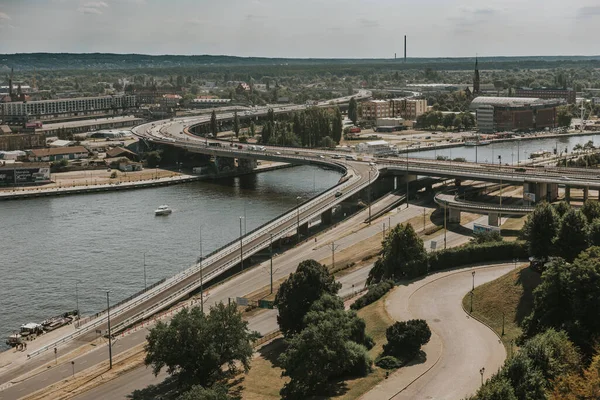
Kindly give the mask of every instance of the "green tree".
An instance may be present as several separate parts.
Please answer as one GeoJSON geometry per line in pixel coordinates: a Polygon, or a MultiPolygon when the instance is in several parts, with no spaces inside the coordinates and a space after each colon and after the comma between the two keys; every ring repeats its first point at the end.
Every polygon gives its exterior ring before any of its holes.
{"type": "Polygon", "coordinates": [[[386,330],[387,343],[383,347],[383,354],[395,357],[406,362],[411,360],[418,355],[422,346],[430,341],[431,332],[425,320],[410,320],[408,321],[399,321],[390,326],[386,330]]]}
{"type": "Polygon", "coordinates": [[[273,125],[275,122],[275,117],[274,110],[271,108],[269,108],[267,112],[267,121],[272,123],[273,125]]]}
{"type": "Polygon", "coordinates": [[[146,163],[149,168],[151,168],[158,167],[161,160],[161,156],[159,152],[157,151],[152,151],[145,154],[146,163]]]}
{"type": "Polygon", "coordinates": [[[475,244],[481,244],[493,242],[499,242],[504,241],[499,231],[481,231],[473,234],[473,239],[470,241],[475,244]]]}
{"type": "Polygon", "coordinates": [[[216,138],[218,133],[218,125],[217,118],[215,110],[213,110],[211,114],[210,126],[210,130],[214,138],[216,138]]]}
{"type": "Polygon", "coordinates": [[[251,121],[249,127],[249,133],[250,137],[254,137],[256,134],[256,127],[254,121],[251,121]]]}
{"type": "Polygon", "coordinates": [[[595,200],[588,200],[586,201],[585,201],[581,209],[581,211],[585,216],[587,219],[587,221],[591,223],[594,219],[600,218],[600,202],[599,202],[595,200]]]}
{"type": "Polygon", "coordinates": [[[338,144],[340,143],[342,136],[343,125],[343,121],[341,111],[337,107],[333,118],[332,125],[332,139],[338,144]]]}
{"type": "Polygon", "coordinates": [[[327,136],[325,136],[325,137],[321,139],[320,144],[319,142],[320,147],[333,149],[336,147],[336,143],[331,137],[327,136]]]}
{"type": "Polygon", "coordinates": [[[588,241],[591,246],[600,246],[600,218],[595,218],[588,226],[588,241]]]}
{"type": "Polygon", "coordinates": [[[194,385],[187,391],[177,398],[177,400],[228,400],[233,399],[228,395],[228,391],[226,387],[222,385],[215,385],[210,388],[205,388],[199,385],[194,385]]]}
{"type": "Polygon", "coordinates": [[[234,112],[233,128],[236,138],[239,137],[240,127],[240,121],[237,112],[234,112]]]}
{"type": "Polygon", "coordinates": [[[558,253],[568,261],[572,261],[579,253],[587,248],[587,241],[588,235],[586,218],[580,210],[570,209],[563,217],[560,222],[560,224],[555,242],[558,253]]]}
{"type": "Polygon", "coordinates": [[[354,125],[356,125],[358,121],[358,105],[356,100],[353,96],[350,100],[349,104],[348,113],[348,118],[352,121],[354,125]]]}
{"type": "Polygon", "coordinates": [[[559,218],[562,218],[570,209],[571,211],[571,207],[569,203],[565,201],[562,201],[554,205],[556,211],[559,218]]]}
{"type": "Polygon", "coordinates": [[[327,293],[335,295],[341,287],[341,284],[336,282],[325,266],[320,264],[314,260],[305,260],[299,264],[296,272],[291,274],[281,285],[275,297],[275,304],[278,308],[279,313],[277,320],[281,330],[286,337],[288,337],[301,331],[304,326],[303,319],[313,303],[327,293]]]}
{"type": "Polygon", "coordinates": [[[454,113],[448,113],[450,114],[445,114],[443,118],[442,123],[445,128],[449,128],[452,127],[456,116],[454,113]]]}
{"type": "Polygon", "coordinates": [[[530,255],[539,258],[545,258],[552,254],[553,246],[553,240],[558,232],[559,222],[558,215],[552,206],[546,202],[542,202],[536,207],[532,213],[528,216],[522,231],[522,236],[527,240],[529,248],[530,255]]]}
{"type": "Polygon", "coordinates": [[[572,119],[572,115],[566,106],[562,106],[557,108],[557,122],[559,127],[566,127],[566,128],[570,127],[572,119]]]}
{"type": "Polygon", "coordinates": [[[597,316],[597,311],[600,307],[600,251],[600,247],[592,247],[581,253],[572,263],[568,263],[561,259],[554,260],[549,263],[542,275],[542,282],[534,291],[534,305],[531,313],[524,321],[524,333],[526,337],[531,337],[550,328],[565,331],[572,342],[588,356],[592,353],[597,334],[600,330],[600,320],[597,316]]]}
{"type": "Polygon", "coordinates": [[[411,279],[423,275],[427,272],[427,254],[423,245],[423,241],[418,237],[411,224],[398,225],[391,230],[382,243],[383,248],[381,255],[376,262],[369,274],[369,283],[378,282],[385,278],[400,278],[405,277],[411,279]]]}
{"type": "Polygon", "coordinates": [[[156,376],[164,367],[170,375],[176,374],[180,383],[184,385],[199,384],[206,387],[216,382],[224,377],[224,365],[231,374],[237,370],[237,365],[241,365],[245,371],[249,371],[251,358],[253,353],[251,342],[258,336],[248,330],[248,323],[243,320],[235,304],[227,305],[220,303],[211,308],[207,316],[197,307],[190,309],[185,308],[173,317],[169,325],[160,321],[150,332],[147,337],[145,364],[152,367],[153,372],[156,376]]]}
{"type": "Polygon", "coordinates": [[[263,127],[261,133],[261,143],[265,144],[269,144],[270,141],[273,136],[274,132],[274,126],[272,122],[271,121],[267,121],[267,122],[263,127]]]}
{"type": "Polygon", "coordinates": [[[511,382],[507,378],[497,375],[485,383],[478,391],[476,395],[470,398],[470,400],[519,400],[515,394],[511,382]]]}
{"type": "Polygon", "coordinates": [[[364,376],[371,370],[371,361],[364,346],[352,340],[352,327],[345,314],[351,314],[339,309],[324,311],[311,311],[306,317],[308,323],[302,331],[288,339],[288,347],[279,359],[283,369],[283,375],[291,377],[291,381],[284,386],[280,393],[283,399],[304,399],[312,395],[324,394],[331,379],[348,375],[357,376],[364,376]]]}

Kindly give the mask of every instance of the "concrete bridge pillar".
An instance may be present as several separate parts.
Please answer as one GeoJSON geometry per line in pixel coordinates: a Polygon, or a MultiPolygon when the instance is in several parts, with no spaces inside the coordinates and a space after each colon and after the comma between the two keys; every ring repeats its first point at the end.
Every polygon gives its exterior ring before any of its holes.
{"type": "Polygon", "coordinates": [[[583,198],[584,202],[588,200],[589,198],[589,187],[585,187],[583,190],[583,198]]]}
{"type": "Polygon", "coordinates": [[[570,203],[571,199],[571,190],[570,186],[565,186],[565,201],[568,203],[570,203]]]}
{"type": "Polygon", "coordinates": [[[321,223],[327,225],[331,224],[332,223],[333,213],[332,209],[328,209],[321,214],[321,223]]]}
{"type": "Polygon", "coordinates": [[[299,228],[299,232],[301,236],[308,236],[309,230],[309,223],[307,222],[305,223],[300,225],[299,228]]]}
{"type": "Polygon", "coordinates": [[[234,158],[222,157],[215,157],[215,165],[218,172],[226,172],[233,171],[235,168],[235,162],[234,158]]]}
{"type": "Polygon", "coordinates": [[[552,183],[547,185],[548,187],[548,201],[551,202],[556,201],[558,198],[558,184],[554,183],[552,183]]]}
{"type": "Polygon", "coordinates": [[[238,160],[238,167],[240,170],[247,171],[251,171],[255,169],[257,167],[257,163],[255,159],[249,159],[241,158],[239,159],[238,160]]]}
{"type": "Polygon", "coordinates": [[[497,213],[489,213],[488,216],[488,225],[493,226],[499,226],[499,214],[497,213]]]}
{"type": "Polygon", "coordinates": [[[461,219],[461,212],[459,209],[455,209],[451,208],[450,210],[449,208],[449,213],[448,222],[451,223],[460,223],[461,219]]]}

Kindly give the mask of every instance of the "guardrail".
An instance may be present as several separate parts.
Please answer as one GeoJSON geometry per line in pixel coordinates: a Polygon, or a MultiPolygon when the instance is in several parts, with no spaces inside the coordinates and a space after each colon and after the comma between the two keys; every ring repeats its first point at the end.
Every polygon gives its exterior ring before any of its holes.
{"type": "MultiPolygon", "coordinates": [[[[271,230],[297,217],[297,214],[312,208],[327,193],[346,188],[361,179],[354,174],[352,179],[337,185],[314,198],[308,200],[297,208],[255,229],[242,238],[242,245],[247,244],[263,234],[265,230],[271,230]]],[[[120,309],[111,312],[111,316],[115,317],[154,297],[158,293],[167,290],[192,275],[198,272],[201,264],[195,264],[194,266],[166,280],[163,285],[158,285],[154,288],[146,291],[144,295],[120,309]]],[[[188,293],[200,287],[199,281],[186,286],[150,308],[115,325],[115,333],[120,328],[127,326],[152,313],[171,304],[188,293]]],[[[29,359],[91,331],[104,324],[108,318],[103,317],[88,325],[79,328],[79,330],[37,350],[28,354],[29,359]]],[[[238,250],[239,240],[236,239],[209,254],[202,262],[203,269],[222,258],[238,250]]],[[[318,208],[309,216],[301,219],[302,223],[313,218],[314,214],[318,214],[324,210],[333,206],[362,189],[362,186],[358,186],[337,199],[318,208]]],[[[204,280],[208,281],[240,262],[236,257],[222,266],[212,271],[208,272],[204,280]]],[[[245,249],[244,253],[241,258],[264,248],[266,240],[249,249],[245,249]]],[[[293,225],[273,236],[276,240],[295,229],[293,225]]],[[[372,181],[377,180],[378,170],[372,177],[372,181]]],[[[346,168],[344,164],[336,163],[338,165],[346,168]]]]}

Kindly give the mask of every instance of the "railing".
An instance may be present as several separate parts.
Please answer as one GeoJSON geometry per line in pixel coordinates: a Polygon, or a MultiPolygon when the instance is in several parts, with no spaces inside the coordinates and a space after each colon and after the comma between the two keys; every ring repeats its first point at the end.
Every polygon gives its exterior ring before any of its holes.
{"type": "MultiPolygon", "coordinates": [[[[321,197],[327,193],[342,189],[354,184],[359,177],[354,175],[352,179],[337,185],[318,196],[303,203],[297,208],[255,229],[242,238],[242,246],[261,236],[266,229],[271,230],[293,219],[297,218],[297,214],[312,208],[317,202],[321,201],[321,197]]],[[[200,264],[196,265],[166,280],[164,286],[158,285],[145,291],[146,295],[142,296],[135,301],[118,310],[111,311],[111,316],[117,316],[152,298],[156,294],[167,290],[195,273],[199,272],[200,264]]],[[[116,325],[115,329],[127,326],[145,316],[167,306],[186,294],[198,288],[200,283],[193,283],[183,288],[146,310],[116,325]]],[[[28,357],[34,357],[48,350],[82,335],[104,324],[108,318],[102,317],[101,319],[83,327],[77,331],[35,351],[29,354],[28,357]]],[[[224,257],[238,250],[239,240],[234,240],[209,254],[202,262],[204,268],[224,257]]],[[[208,272],[204,279],[209,280],[240,262],[242,257],[264,248],[266,240],[246,250],[240,259],[235,258],[215,270],[208,272]]],[[[363,188],[358,186],[337,199],[318,208],[310,216],[300,219],[302,223],[313,218],[314,214],[318,214],[324,210],[330,208],[363,188]]],[[[272,236],[276,240],[297,228],[293,225],[272,236]]],[[[378,171],[376,170],[375,175],[371,177],[373,181],[377,179],[378,171]]],[[[337,165],[345,167],[342,163],[337,165]]]]}

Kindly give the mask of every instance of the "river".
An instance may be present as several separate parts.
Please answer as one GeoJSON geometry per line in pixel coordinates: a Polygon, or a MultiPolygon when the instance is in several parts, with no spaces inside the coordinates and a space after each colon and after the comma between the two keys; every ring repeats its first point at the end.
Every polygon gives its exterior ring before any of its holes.
{"type": "Polygon", "coordinates": [[[553,152],[555,148],[564,153],[566,148],[569,154],[575,145],[579,144],[583,145],[589,141],[592,140],[596,146],[600,146],[600,140],[596,141],[594,134],[579,136],[561,136],[556,138],[536,139],[519,139],[511,141],[492,143],[488,145],[468,147],[464,146],[442,149],[424,150],[422,151],[409,153],[409,157],[426,158],[434,159],[438,156],[444,156],[451,159],[458,158],[464,158],[470,162],[491,163],[514,164],[523,163],[530,160],[530,153],[542,150],[553,152]]]}
{"type": "Polygon", "coordinates": [[[2,202],[0,209],[0,231],[3,237],[0,241],[0,273],[3,278],[0,282],[0,334],[2,338],[0,346],[4,346],[4,338],[24,323],[35,322],[75,309],[77,301],[83,316],[106,308],[105,290],[110,290],[111,303],[120,301],[144,288],[144,252],[146,256],[146,271],[148,284],[172,275],[193,264],[200,252],[200,231],[202,226],[203,252],[207,254],[240,236],[240,216],[246,215],[244,229],[248,232],[296,206],[297,195],[304,201],[333,186],[340,179],[340,173],[315,167],[303,166],[211,182],[198,182],[157,188],[2,202]],[[174,210],[170,216],[155,217],[153,211],[160,204],[167,204],[174,210]]]}

